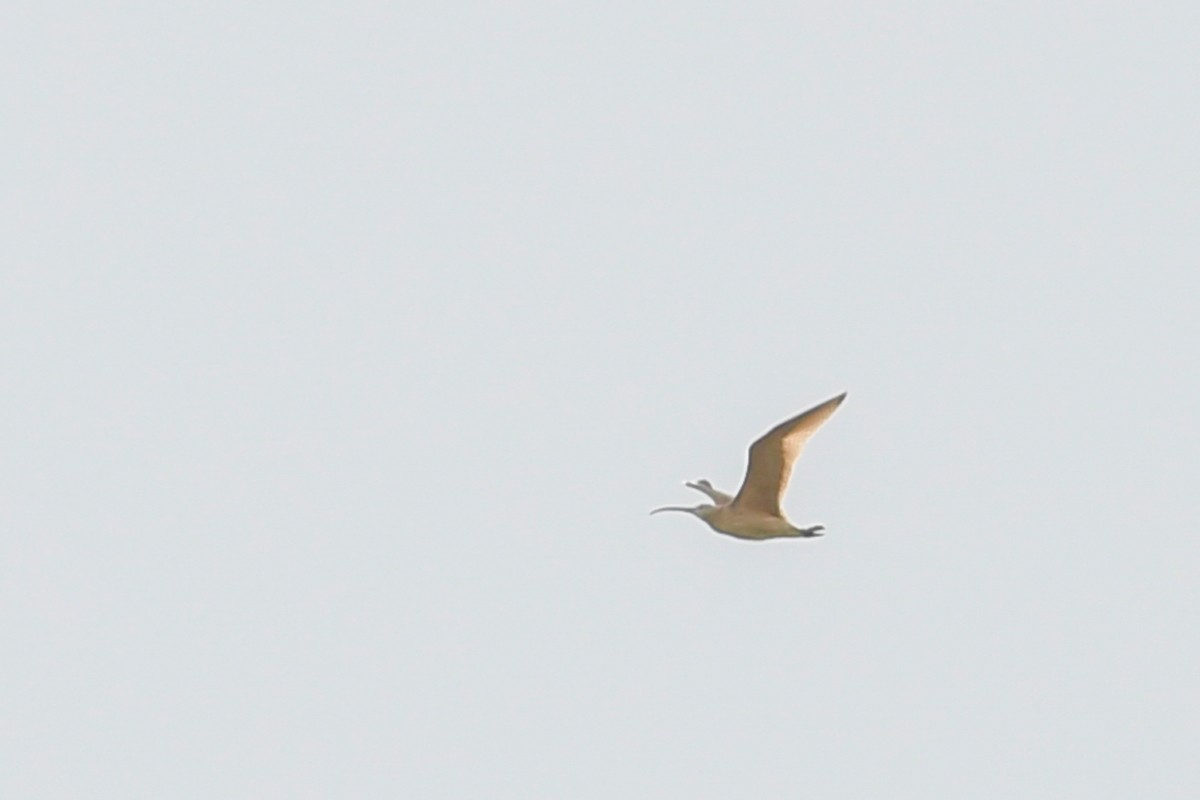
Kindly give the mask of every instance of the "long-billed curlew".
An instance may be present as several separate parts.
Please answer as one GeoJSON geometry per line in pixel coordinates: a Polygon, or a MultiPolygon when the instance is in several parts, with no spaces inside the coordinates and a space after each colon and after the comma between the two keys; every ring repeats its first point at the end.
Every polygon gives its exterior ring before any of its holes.
{"type": "Polygon", "coordinates": [[[750,446],[748,469],[736,498],[717,490],[706,479],[684,484],[709,496],[715,504],[702,504],[695,507],[667,506],[649,512],[679,511],[694,514],[717,532],[744,539],[757,540],[786,537],[815,537],[823,535],[824,525],[816,525],[806,528],[795,527],[783,515],[780,504],[794,464],[808,439],[833,413],[847,396],[845,392],[773,427],[750,446]]]}

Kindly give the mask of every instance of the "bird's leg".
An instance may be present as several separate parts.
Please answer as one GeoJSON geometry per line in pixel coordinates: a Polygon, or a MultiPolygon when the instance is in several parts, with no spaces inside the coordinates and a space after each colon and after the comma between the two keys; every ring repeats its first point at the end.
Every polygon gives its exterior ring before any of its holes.
{"type": "Polygon", "coordinates": [[[825,526],[819,524],[806,528],[797,528],[796,532],[799,537],[810,538],[822,536],[825,526]]]}

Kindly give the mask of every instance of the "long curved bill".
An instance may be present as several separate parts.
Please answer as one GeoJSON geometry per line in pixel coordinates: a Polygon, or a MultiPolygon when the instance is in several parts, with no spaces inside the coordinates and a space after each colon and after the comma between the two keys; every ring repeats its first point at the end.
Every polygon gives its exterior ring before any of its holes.
{"type": "Polygon", "coordinates": [[[651,515],[666,511],[676,511],[688,513],[693,513],[695,509],[688,507],[678,507],[668,506],[655,509],[648,513],[651,515]]]}

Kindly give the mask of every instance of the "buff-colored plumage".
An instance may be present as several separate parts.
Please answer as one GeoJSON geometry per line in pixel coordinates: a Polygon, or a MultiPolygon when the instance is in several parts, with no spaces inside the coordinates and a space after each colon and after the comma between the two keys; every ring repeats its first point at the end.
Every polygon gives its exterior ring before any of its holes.
{"type": "Polygon", "coordinates": [[[671,510],[692,513],[718,532],[744,539],[763,539],[785,537],[812,537],[821,535],[824,526],[818,525],[802,528],[794,527],[782,514],[781,503],[795,461],[814,432],[829,418],[845,399],[845,392],[773,427],[751,445],[747,470],[742,486],[734,498],[717,490],[706,480],[685,484],[710,496],[714,504],[694,507],[664,507],[650,513],[671,510]]]}

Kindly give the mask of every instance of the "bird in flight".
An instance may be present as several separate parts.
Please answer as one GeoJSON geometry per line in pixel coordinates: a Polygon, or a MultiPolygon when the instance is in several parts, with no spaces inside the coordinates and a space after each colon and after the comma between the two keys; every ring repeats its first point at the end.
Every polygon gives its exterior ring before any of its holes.
{"type": "Polygon", "coordinates": [[[748,467],[741,487],[736,496],[731,496],[714,488],[706,478],[684,485],[705,494],[714,502],[693,507],[671,506],[654,509],[651,514],[667,511],[679,511],[695,515],[717,532],[744,539],[755,540],[788,537],[812,538],[823,535],[824,525],[799,528],[791,524],[783,515],[780,504],[794,464],[808,439],[829,418],[845,399],[845,392],[773,427],[750,446],[748,467]]]}

